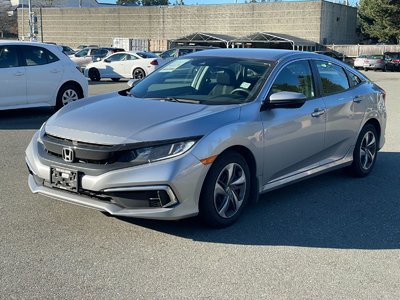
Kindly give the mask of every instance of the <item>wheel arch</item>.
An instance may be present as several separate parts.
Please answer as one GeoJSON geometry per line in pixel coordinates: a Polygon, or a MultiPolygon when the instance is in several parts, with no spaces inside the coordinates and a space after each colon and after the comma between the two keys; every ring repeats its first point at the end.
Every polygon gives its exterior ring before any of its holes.
{"type": "MultiPolygon", "coordinates": [[[[381,126],[378,120],[374,118],[373,118],[371,119],[370,119],[365,123],[363,127],[367,125],[367,124],[371,124],[376,130],[378,137],[378,141],[382,140],[381,139],[381,130],[382,132],[381,126]]],[[[380,144],[379,142],[378,145],[380,144]]]]}
{"type": "Polygon", "coordinates": [[[84,96],[83,88],[82,87],[78,82],[71,80],[68,81],[63,83],[58,90],[57,95],[57,99],[60,95],[60,91],[61,93],[62,88],[68,85],[72,85],[76,87],[78,90],[80,98],[83,98],[84,96]]]}

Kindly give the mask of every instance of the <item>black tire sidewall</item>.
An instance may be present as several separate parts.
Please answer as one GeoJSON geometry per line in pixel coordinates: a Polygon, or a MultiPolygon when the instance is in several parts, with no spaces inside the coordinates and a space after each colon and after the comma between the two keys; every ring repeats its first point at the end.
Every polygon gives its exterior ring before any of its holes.
{"type": "Polygon", "coordinates": [[[366,124],[362,129],[358,137],[355,147],[353,155],[353,162],[350,168],[353,175],[357,177],[364,177],[368,175],[372,170],[375,164],[378,152],[378,148],[379,140],[376,129],[373,125],[369,124],[366,124]],[[365,135],[369,131],[373,133],[376,141],[376,148],[374,160],[371,166],[368,170],[366,170],[361,166],[360,151],[362,141],[365,135]]]}
{"type": "Polygon", "coordinates": [[[146,76],[145,71],[141,68],[135,68],[132,72],[132,79],[139,79],[139,80],[144,78],[146,76]],[[136,71],[140,71],[141,72],[143,76],[140,78],[135,78],[135,73],[136,71]]]}
{"type": "Polygon", "coordinates": [[[214,162],[209,171],[203,184],[199,204],[199,215],[204,224],[216,228],[221,228],[229,226],[235,222],[240,216],[248,202],[251,188],[251,179],[249,166],[243,156],[236,152],[230,151],[223,154],[214,162]],[[242,204],[238,211],[230,218],[222,218],[216,210],[214,203],[214,190],[216,182],[223,168],[231,163],[236,163],[240,165],[244,171],[246,179],[246,187],[245,196],[242,204]]]}
{"type": "Polygon", "coordinates": [[[56,104],[56,108],[57,110],[63,107],[64,105],[62,101],[62,97],[65,92],[66,91],[70,89],[74,90],[77,94],[78,95],[78,99],[81,99],[83,96],[79,89],[73,84],[64,84],[60,89],[57,95],[56,104]]]}
{"type": "Polygon", "coordinates": [[[100,76],[100,72],[95,68],[93,68],[89,70],[88,74],[89,78],[93,81],[100,81],[101,77],[100,76]]]}

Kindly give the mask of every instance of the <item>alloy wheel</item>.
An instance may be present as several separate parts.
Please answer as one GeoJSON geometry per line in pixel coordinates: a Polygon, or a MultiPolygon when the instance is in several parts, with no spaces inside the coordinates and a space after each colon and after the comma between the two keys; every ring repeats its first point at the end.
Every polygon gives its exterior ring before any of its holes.
{"type": "Polygon", "coordinates": [[[370,169],[374,162],[375,157],[377,149],[376,140],[374,133],[371,131],[367,131],[364,136],[360,145],[360,161],[361,167],[365,170],[366,170],[370,169]]]}
{"type": "Polygon", "coordinates": [[[243,203],[246,193],[246,178],[245,173],[243,169],[239,164],[235,163],[230,163],[223,168],[218,176],[215,186],[214,191],[214,204],[216,211],[220,217],[225,218],[230,218],[236,214],[239,210],[243,203]]]}
{"type": "Polygon", "coordinates": [[[61,99],[62,101],[62,105],[64,106],[70,103],[79,99],[79,96],[77,92],[73,89],[66,89],[63,94],[61,99]]]}

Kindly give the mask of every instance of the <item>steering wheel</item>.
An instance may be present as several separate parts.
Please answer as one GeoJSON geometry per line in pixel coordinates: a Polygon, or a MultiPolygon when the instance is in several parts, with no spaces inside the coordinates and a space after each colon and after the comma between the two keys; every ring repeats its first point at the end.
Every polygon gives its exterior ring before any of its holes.
{"type": "Polygon", "coordinates": [[[248,96],[250,95],[250,92],[247,90],[243,88],[237,88],[233,90],[229,93],[231,94],[235,94],[236,93],[241,94],[247,97],[248,96]]]}

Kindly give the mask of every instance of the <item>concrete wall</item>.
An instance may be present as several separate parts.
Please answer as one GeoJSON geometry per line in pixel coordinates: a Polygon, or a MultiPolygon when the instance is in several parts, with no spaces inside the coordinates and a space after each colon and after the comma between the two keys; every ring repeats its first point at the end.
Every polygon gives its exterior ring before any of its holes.
{"type": "Polygon", "coordinates": [[[357,41],[356,31],[357,21],[357,9],[354,7],[350,7],[342,5],[329,2],[322,2],[321,25],[321,37],[320,39],[322,44],[351,44],[357,41]]]}
{"type": "MultiPolygon", "coordinates": [[[[56,8],[49,8],[43,9],[43,27],[44,41],[58,42],[74,46],[81,44],[88,44],[111,45],[113,37],[161,40],[170,40],[197,32],[206,32],[231,35],[238,37],[261,31],[279,33],[284,33],[321,43],[322,39],[321,28],[331,29],[322,23],[325,23],[320,13],[324,11],[329,15],[329,6],[324,6],[326,2],[307,1],[303,2],[287,2],[244,4],[210,5],[174,6],[148,7],[121,7],[92,9],[56,8]]],[[[339,40],[341,34],[335,29],[330,35],[339,40]]],[[[350,7],[339,5],[344,12],[350,7]]],[[[20,32],[22,37],[22,25],[20,21],[20,32]]],[[[24,26],[26,35],[27,29],[27,22],[24,26]]],[[[355,32],[355,27],[347,29],[355,32]]]]}

